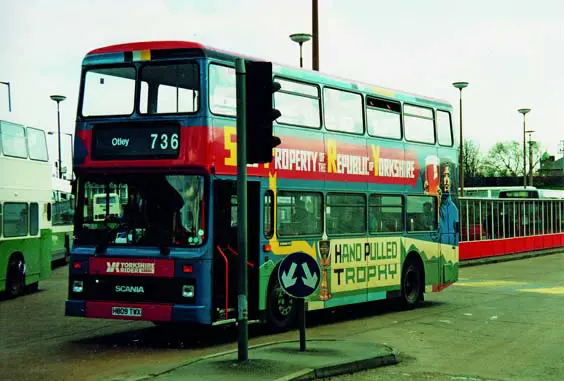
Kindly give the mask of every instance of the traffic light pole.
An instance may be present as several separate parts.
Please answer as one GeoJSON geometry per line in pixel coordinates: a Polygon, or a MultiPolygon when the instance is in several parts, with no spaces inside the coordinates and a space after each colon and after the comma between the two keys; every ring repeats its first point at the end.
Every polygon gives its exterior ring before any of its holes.
{"type": "Polygon", "coordinates": [[[237,121],[236,125],[237,143],[237,201],[238,207],[237,211],[238,235],[238,319],[238,361],[248,361],[248,305],[247,298],[248,290],[247,267],[247,177],[246,126],[247,122],[246,113],[246,71],[244,59],[236,59],[236,85],[237,107],[237,121]]]}

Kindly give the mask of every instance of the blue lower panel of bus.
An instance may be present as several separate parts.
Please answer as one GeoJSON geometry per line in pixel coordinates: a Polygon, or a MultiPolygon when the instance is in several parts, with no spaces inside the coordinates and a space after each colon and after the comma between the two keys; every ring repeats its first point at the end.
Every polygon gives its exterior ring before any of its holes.
{"type": "Polygon", "coordinates": [[[86,312],[85,303],[86,302],[82,301],[67,300],[65,304],[65,315],[68,316],[77,316],[81,317],[85,316],[86,312]]]}
{"type": "Polygon", "coordinates": [[[172,309],[171,320],[179,322],[194,322],[206,324],[211,324],[210,315],[209,309],[203,306],[190,306],[174,305],[172,309]]]}

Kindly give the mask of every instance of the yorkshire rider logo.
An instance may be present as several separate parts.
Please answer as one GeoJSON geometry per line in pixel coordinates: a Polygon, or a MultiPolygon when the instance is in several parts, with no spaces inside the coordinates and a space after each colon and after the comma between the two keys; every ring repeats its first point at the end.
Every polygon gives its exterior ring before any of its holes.
{"type": "Polygon", "coordinates": [[[322,270],[322,275],[320,284],[320,288],[319,297],[321,301],[326,301],[332,298],[332,296],[329,292],[328,287],[328,278],[327,273],[328,269],[331,264],[330,247],[330,243],[329,239],[324,241],[318,241],[318,249],[320,256],[320,263],[322,270]]]}
{"type": "Polygon", "coordinates": [[[106,262],[106,273],[125,273],[148,274],[155,274],[155,263],[137,262],[115,262],[106,262]]]}

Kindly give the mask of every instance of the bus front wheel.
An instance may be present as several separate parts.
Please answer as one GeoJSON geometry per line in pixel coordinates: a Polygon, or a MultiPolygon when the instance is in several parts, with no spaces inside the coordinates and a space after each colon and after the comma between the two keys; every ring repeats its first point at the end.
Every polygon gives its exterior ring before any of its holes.
{"type": "Polygon", "coordinates": [[[277,279],[273,280],[269,286],[267,298],[267,311],[266,318],[268,326],[276,331],[284,331],[290,329],[295,324],[296,318],[296,300],[288,295],[282,288],[277,279]]]}
{"type": "Polygon", "coordinates": [[[22,257],[18,255],[14,255],[9,261],[7,270],[6,287],[6,293],[8,297],[13,298],[22,295],[24,291],[25,287],[25,265],[24,261],[22,257]]]}
{"type": "Polygon", "coordinates": [[[402,273],[401,300],[405,308],[412,309],[421,305],[424,299],[424,280],[423,267],[420,261],[413,259],[408,259],[404,266],[402,273]]]}

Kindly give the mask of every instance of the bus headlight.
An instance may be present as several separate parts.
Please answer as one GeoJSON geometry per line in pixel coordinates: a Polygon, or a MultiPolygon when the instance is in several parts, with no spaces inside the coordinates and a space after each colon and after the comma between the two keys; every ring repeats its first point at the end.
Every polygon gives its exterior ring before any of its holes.
{"type": "Polygon", "coordinates": [[[80,293],[83,292],[83,281],[81,280],[76,280],[73,282],[72,291],[76,293],[80,293]]]}
{"type": "Polygon", "coordinates": [[[184,285],[182,289],[182,296],[188,298],[193,298],[195,294],[195,289],[193,285],[184,285]]]}

